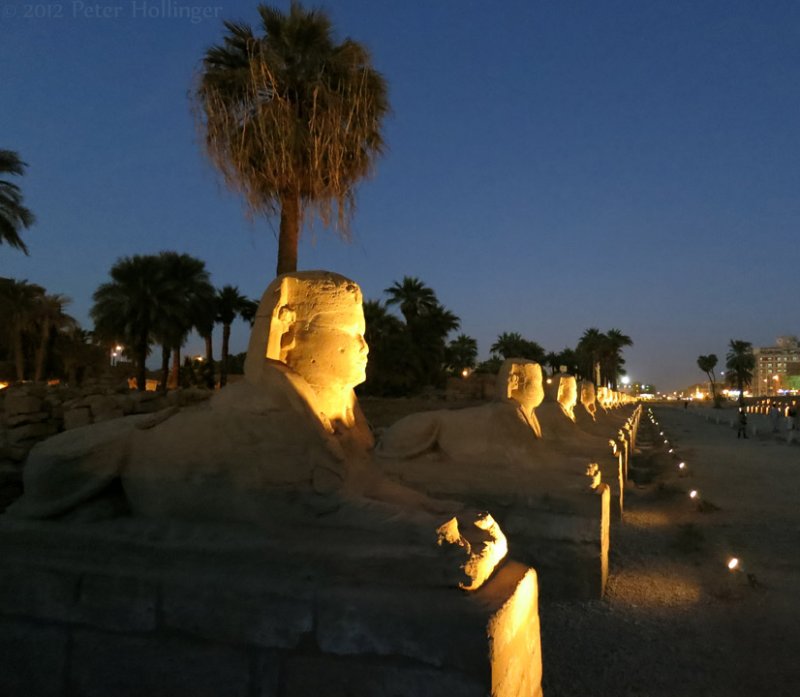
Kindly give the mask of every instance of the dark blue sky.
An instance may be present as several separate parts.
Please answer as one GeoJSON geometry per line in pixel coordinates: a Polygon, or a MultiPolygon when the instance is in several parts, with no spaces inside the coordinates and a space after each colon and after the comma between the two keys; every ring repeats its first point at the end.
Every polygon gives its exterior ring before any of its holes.
{"type": "MultiPolygon", "coordinates": [[[[478,339],[482,358],[499,332],[516,331],[554,351],[575,343],[586,327],[620,328],[636,341],[626,354],[631,377],[671,390],[702,378],[694,362],[701,352],[723,355],[730,337],[768,346],[778,334],[800,332],[798,305],[800,193],[800,2],[787,1],[509,0],[348,0],[325,3],[341,37],[348,35],[366,44],[389,83],[393,114],[385,127],[389,149],[371,180],[360,187],[351,245],[318,226],[304,235],[299,267],[332,269],[356,279],[370,299],[404,275],[419,276],[462,321],[462,330],[478,339]]],[[[275,272],[275,223],[245,220],[240,200],[226,191],[200,149],[187,97],[203,51],[222,37],[222,18],[256,22],[255,2],[236,0],[127,0],[20,2],[0,4],[0,147],[18,150],[31,167],[20,183],[39,223],[25,235],[31,256],[0,246],[0,275],[24,278],[73,297],[72,312],[87,327],[91,295],[119,256],[173,249],[204,258],[217,286],[230,283],[257,299],[275,272]],[[194,7],[212,17],[196,22],[168,15],[175,6],[194,7]],[[97,18],[97,7],[117,18],[97,18]]],[[[245,350],[246,330],[238,327],[233,350],[245,350]]],[[[200,352],[200,342],[193,338],[187,350],[200,352]]]]}

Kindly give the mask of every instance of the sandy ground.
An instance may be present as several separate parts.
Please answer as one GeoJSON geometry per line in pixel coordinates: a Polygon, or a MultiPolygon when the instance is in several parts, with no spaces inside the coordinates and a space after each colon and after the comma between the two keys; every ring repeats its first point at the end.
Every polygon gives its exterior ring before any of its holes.
{"type": "Polygon", "coordinates": [[[666,446],[645,418],[642,423],[640,461],[654,465],[661,471],[651,484],[628,484],[625,519],[612,528],[611,575],[605,600],[541,605],[545,697],[638,695],[647,696],[800,695],[800,447],[764,438],[737,441],[734,429],[705,421],[700,411],[654,406],[653,411],[670,444],[666,446]],[[689,476],[678,478],[677,459],[665,451],[672,446],[689,467],[689,476]],[[729,572],[725,562],[734,555],[742,559],[742,571],[729,572]],[[686,493],[697,488],[704,504],[699,507],[686,493]]]}

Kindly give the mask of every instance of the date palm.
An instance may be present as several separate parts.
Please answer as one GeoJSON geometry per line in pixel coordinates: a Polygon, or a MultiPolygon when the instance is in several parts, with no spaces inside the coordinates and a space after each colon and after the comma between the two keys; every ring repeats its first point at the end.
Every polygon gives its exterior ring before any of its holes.
{"type": "Polygon", "coordinates": [[[613,389],[617,390],[617,378],[623,372],[622,367],[626,363],[622,357],[622,348],[633,346],[633,342],[630,336],[626,335],[617,329],[613,328],[606,332],[602,350],[605,377],[613,389]]]}
{"type": "Polygon", "coordinates": [[[400,283],[396,281],[391,286],[383,291],[388,294],[389,298],[386,302],[387,306],[398,305],[407,325],[411,325],[416,318],[431,311],[439,304],[435,292],[419,279],[415,277],[405,276],[400,283]]]}
{"type": "Polygon", "coordinates": [[[739,402],[740,406],[744,406],[744,389],[751,384],[755,367],[755,359],[752,348],[752,344],[746,341],[731,339],[729,343],[729,349],[726,355],[726,366],[728,379],[734,383],[739,393],[739,402]]]}
{"type": "Polygon", "coordinates": [[[545,362],[546,353],[542,346],[534,341],[526,339],[520,334],[516,332],[504,332],[497,337],[497,339],[490,348],[490,352],[494,355],[504,359],[513,358],[523,358],[535,361],[541,363],[545,362]]]}
{"type": "Polygon", "coordinates": [[[45,289],[39,285],[13,279],[0,278],[0,315],[4,320],[0,325],[0,330],[7,331],[14,358],[16,379],[22,382],[25,378],[25,351],[26,337],[35,330],[37,313],[40,301],[45,295],[45,289]]]}
{"type": "Polygon", "coordinates": [[[713,354],[708,355],[702,355],[698,357],[697,364],[701,371],[705,372],[709,379],[712,395],[712,399],[715,407],[719,407],[717,399],[715,384],[715,376],[714,369],[718,361],[717,355],[713,354]]]}
{"type": "Polygon", "coordinates": [[[306,10],[294,0],[288,12],[259,4],[262,34],[258,36],[248,24],[225,22],[226,33],[221,44],[207,49],[194,96],[197,118],[204,133],[207,153],[230,189],[243,194],[250,215],[280,215],[277,274],[295,271],[300,230],[305,213],[317,214],[326,226],[332,224],[347,238],[356,183],[370,172],[375,159],[384,149],[380,123],[389,109],[385,79],[371,66],[370,54],[361,44],[347,38],[339,44],[334,40],[331,20],[322,10],[306,10]]]}
{"type": "Polygon", "coordinates": [[[39,325],[39,332],[40,336],[39,343],[35,356],[34,381],[41,381],[44,376],[48,347],[51,342],[53,330],[60,331],[67,328],[76,327],[77,323],[74,318],[64,312],[64,307],[72,301],[68,297],[58,294],[44,294],[38,298],[35,310],[35,317],[39,325]]]}
{"type": "Polygon", "coordinates": [[[168,298],[169,288],[163,277],[163,266],[156,255],[136,255],[119,259],[109,271],[111,280],[100,285],[93,295],[93,304],[90,313],[95,323],[95,333],[100,338],[113,341],[121,341],[128,346],[136,366],[137,390],[144,391],[146,387],[146,361],[155,332],[159,329],[162,318],[162,305],[168,298]]]}
{"type": "Polygon", "coordinates": [[[255,313],[256,303],[240,293],[237,286],[226,285],[217,292],[216,302],[217,314],[217,322],[222,323],[223,327],[220,372],[220,386],[224,387],[227,383],[229,350],[231,326],[237,316],[248,317],[253,317],[255,313]]]}
{"type": "MultiPolygon", "coordinates": [[[[28,249],[19,235],[21,229],[27,229],[35,222],[35,218],[31,211],[23,205],[23,198],[19,185],[0,177],[0,244],[4,243],[21,250],[27,255],[28,249]]],[[[23,175],[26,164],[20,160],[16,152],[8,150],[0,149],[0,176],[7,174],[19,176],[23,175]]]]}
{"type": "Polygon", "coordinates": [[[215,303],[215,291],[209,280],[209,275],[205,267],[205,262],[192,256],[171,251],[158,254],[161,291],[164,297],[161,306],[156,331],[162,343],[162,377],[166,372],[170,352],[173,358],[169,382],[172,386],[178,387],[181,361],[181,349],[190,331],[199,324],[204,324],[205,308],[215,303]]]}

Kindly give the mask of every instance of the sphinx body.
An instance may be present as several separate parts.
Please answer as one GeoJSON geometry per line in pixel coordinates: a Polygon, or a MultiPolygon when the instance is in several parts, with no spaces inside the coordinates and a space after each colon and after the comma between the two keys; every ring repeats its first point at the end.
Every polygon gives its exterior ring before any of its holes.
{"type": "Polygon", "coordinates": [[[399,420],[382,435],[376,450],[378,456],[387,459],[407,459],[420,457],[464,463],[487,463],[496,465],[525,463],[531,464],[536,456],[541,429],[535,411],[543,398],[541,369],[538,363],[529,360],[512,358],[505,361],[498,375],[494,401],[482,406],[455,410],[439,410],[414,414],[399,420]]]}

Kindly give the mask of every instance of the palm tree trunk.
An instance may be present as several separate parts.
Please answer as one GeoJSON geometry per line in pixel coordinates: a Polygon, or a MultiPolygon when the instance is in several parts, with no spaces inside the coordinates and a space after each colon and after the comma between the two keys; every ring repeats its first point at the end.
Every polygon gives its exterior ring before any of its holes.
{"type": "Polygon", "coordinates": [[[48,320],[44,318],[43,322],[40,343],[35,356],[35,366],[34,381],[37,382],[41,381],[43,376],[47,345],[49,339],[50,329],[50,324],[48,320]]]}
{"type": "Polygon", "coordinates": [[[168,387],[172,389],[176,389],[180,387],[180,377],[181,355],[181,346],[174,346],[172,354],[172,367],[170,374],[168,387]]]}
{"type": "Polygon", "coordinates": [[[207,333],[209,334],[204,337],[205,341],[206,355],[206,384],[210,389],[214,389],[215,385],[214,365],[213,352],[212,332],[207,333]]]}
{"type": "Polygon", "coordinates": [[[297,261],[299,237],[300,215],[300,197],[296,191],[292,190],[281,194],[280,198],[281,206],[281,219],[280,224],[277,267],[276,275],[297,271],[297,261]]]}
{"type": "Polygon", "coordinates": [[[16,378],[18,382],[22,382],[24,379],[24,356],[22,331],[20,327],[16,327],[15,329],[13,341],[15,362],[16,374],[16,378]]]}
{"type": "Polygon", "coordinates": [[[162,344],[161,378],[159,388],[161,392],[166,393],[167,391],[167,385],[169,377],[169,363],[171,352],[167,344],[162,344]]]}
{"type": "Polygon", "coordinates": [[[141,392],[146,391],[146,365],[148,342],[148,336],[149,332],[143,331],[137,342],[136,351],[137,372],[136,376],[137,384],[137,390],[141,392]]]}
{"type": "Polygon", "coordinates": [[[228,362],[229,342],[231,327],[230,323],[223,324],[222,352],[221,356],[220,379],[220,387],[224,387],[227,383],[228,362]]]}

